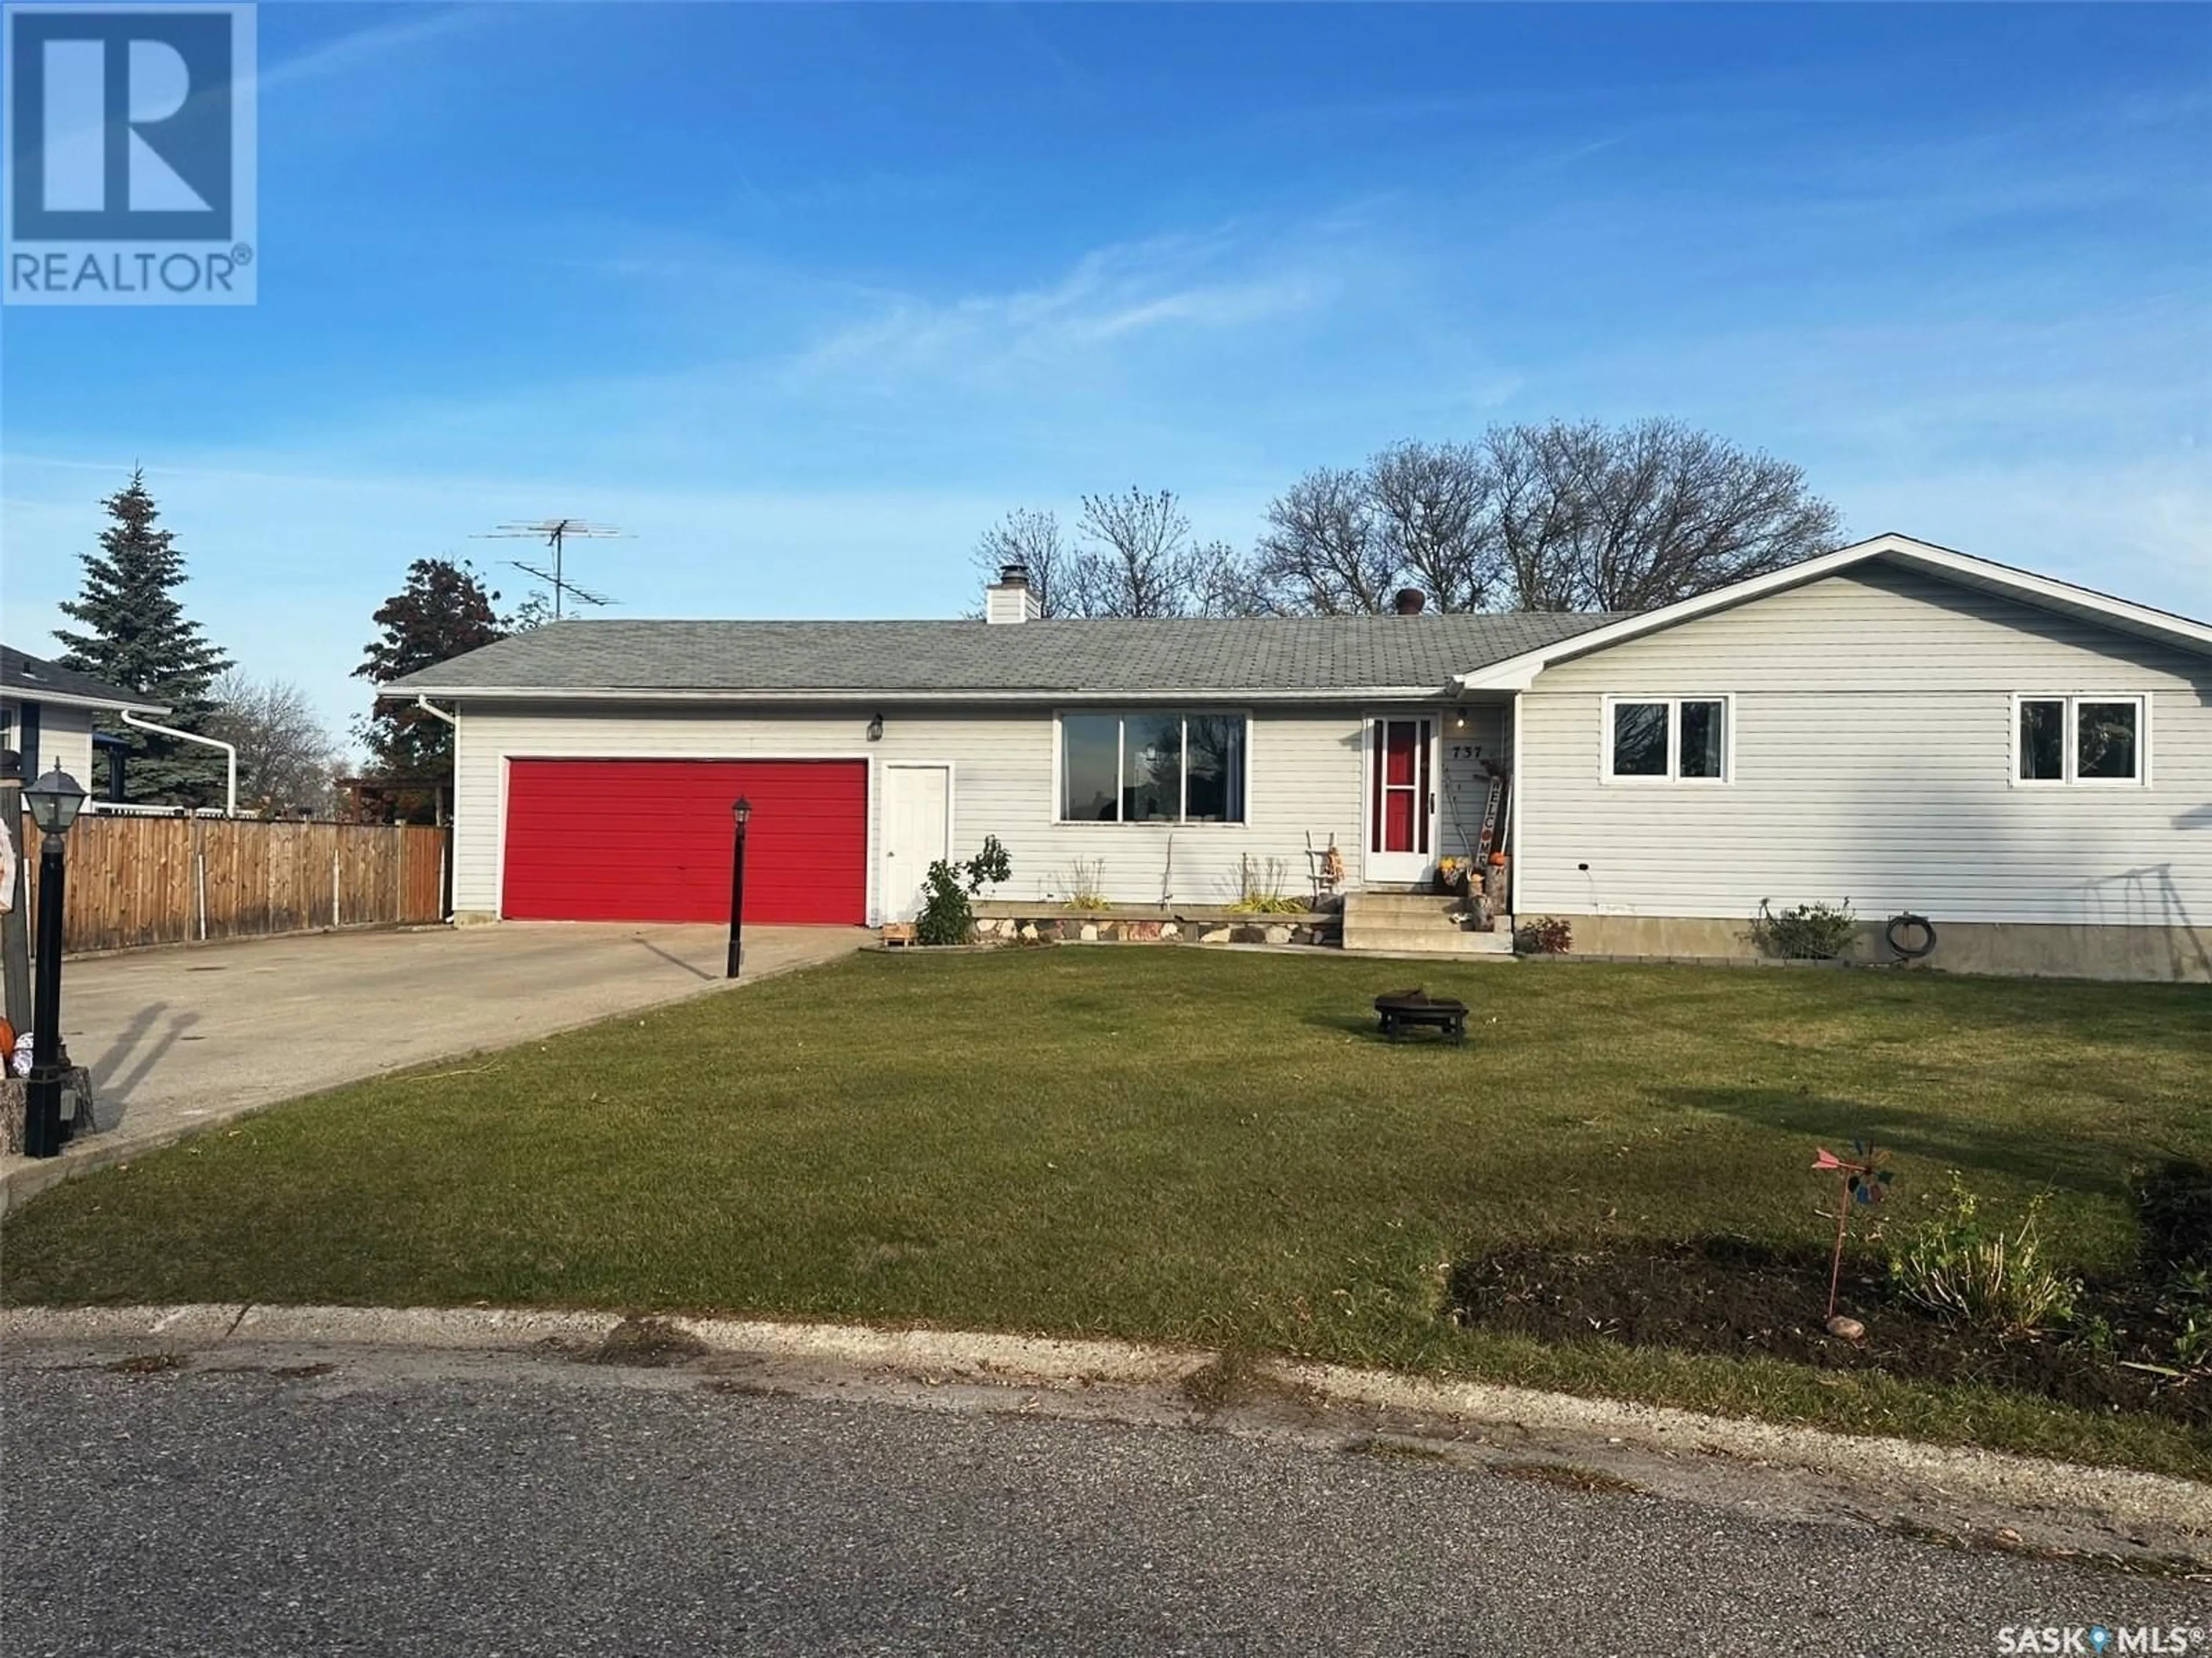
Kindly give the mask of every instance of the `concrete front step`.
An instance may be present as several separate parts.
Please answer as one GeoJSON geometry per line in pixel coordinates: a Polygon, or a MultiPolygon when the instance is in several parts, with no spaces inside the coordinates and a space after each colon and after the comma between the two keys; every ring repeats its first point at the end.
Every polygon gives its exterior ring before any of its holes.
{"type": "Polygon", "coordinates": [[[1439,914],[1471,909],[1476,901],[1474,897],[1436,893],[1362,890],[1346,895],[1344,907],[1347,914],[1358,913],[1393,917],[1439,914]]]}
{"type": "Polygon", "coordinates": [[[1347,952],[1408,953],[1466,956],[1511,956],[1513,938],[1510,931],[1484,932],[1462,928],[1442,929],[1427,926],[1401,926],[1371,924],[1355,926],[1346,924],[1342,946],[1347,952]]]}
{"type": "Polygon", "coordinates": [[[1475,899],[1425,892],[1382,892],[1363,890],[1346,895],[1341,944],[1346,950],[1454,955],[1510,955],[1510,928],[1489,932],[1475,931],[1471,925],[1479,908],[1475,899]]]}

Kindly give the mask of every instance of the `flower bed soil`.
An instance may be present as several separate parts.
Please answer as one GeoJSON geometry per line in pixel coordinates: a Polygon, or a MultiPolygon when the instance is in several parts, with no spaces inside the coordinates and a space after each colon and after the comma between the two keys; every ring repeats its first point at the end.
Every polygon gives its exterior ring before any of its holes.
{"type": "Polygon", "coordinates": [[[1465,1325],[1556,1342],[1597,1339],[1705,1353],[1753,1353],[1832,1370],[1877,1370],[1916,1381],[1988,1385],[2084,1407],[2145,1412],[2197,1424],[2212,1424],[2212,1388],[2126,1368],[2120,1360],[2170,1363],[2172,1333],[2148,1284],[2134,1279],[2087,1284],[2077,1310],[2081,1321],[2105,1320],[2112,1335],[2102,1351],[2059,1334],[2006,1339],[1944,1323],[1892,1292],[1879,1261],[1845,1256],[1838,1308],[1865,1322],[1867,1337],[1857,1343],[1830,1336],[1824,1328],[1830,1261],[1826,1252],[1779,1253],[1742,1240],[1721,1238],[1685,1242],[1638,1242],[1598,1248],[1526,1248],[1460,1262],[1450,1277],[1454,1319],[1465,1325]]]}

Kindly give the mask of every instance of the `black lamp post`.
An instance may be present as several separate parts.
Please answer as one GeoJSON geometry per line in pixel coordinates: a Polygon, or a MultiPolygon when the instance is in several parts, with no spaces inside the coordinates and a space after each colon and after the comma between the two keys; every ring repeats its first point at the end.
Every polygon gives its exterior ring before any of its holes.
{"type": "Polygon", "coordinates": [[[34,1054],[27,1089],[23,1150],[28,1157],[48,1157],[58,1155],[64,1137],[60,1111],[60,1093],[67,1069],[60,1041],[60,989],[64,888],[64,841],[88,796],[71,776],[54,768],[22,791],[23,800],[41,836],[33,1023],[34,1054]]]}
{"type": "Polygon", "coordinates": [[[749,799],[741,796],[732,805],[735,834],[730,924],[726,976],[733,980],[739,975],[741,959],[743,896],[748,823],[753,809],[749,799]]]}

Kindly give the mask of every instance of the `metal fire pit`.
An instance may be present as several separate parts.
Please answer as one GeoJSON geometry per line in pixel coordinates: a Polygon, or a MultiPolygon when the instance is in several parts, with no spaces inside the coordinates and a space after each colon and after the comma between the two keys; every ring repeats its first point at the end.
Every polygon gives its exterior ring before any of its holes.
{"type": "Polygon", "coordinates": [[[1391,1042],[1404,1041],[1411,1031],[1427,1028],[1437,1031],[1443,1041],[1455,1044],[1464,1043],[1468,1006],[1457,999],[1432,998],[1419,988],[1377,996],[1372,1004],[1380,1018],[1382,1034],[1391,1042]]]}

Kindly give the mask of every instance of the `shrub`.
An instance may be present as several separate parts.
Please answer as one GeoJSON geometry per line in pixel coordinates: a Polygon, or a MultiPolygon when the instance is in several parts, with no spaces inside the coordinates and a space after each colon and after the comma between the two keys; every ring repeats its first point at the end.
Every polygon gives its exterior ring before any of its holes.
{"type": "Polygon", "coordinates": [[[1010,857],[995,836],[987,836],[978,854],[958,865],[943,859],[932,863],[924,883],[924,905],[916,920],[916,940],[922,944],[956,944],[968,943],[975,927],[972,900],[986,884],[1002,883],[1011,873],[1010,857]]]}
{"type": "Polygon", "coordinates": [[[2194,1160],[2175,1158],[2151,1169],[2135,1171],[2130,1183],[2141,1230],[2141,1258],[2146,1275],[2156,1283],[2193,1270],[2212,1272],[2212,1168],[2194,1160]]]}
{"type": "Polygon", "coordinates": [[[1856,920],[1847,898],[1838,906],[1818,901],[1796,905],[1778,914],[1771,909],[1769,900],[1761,899],[1759,915],[1751,925],[1749,938],[1763,953],[1784,959],[1832,960],[1840,957],[1850,949],[1856,936],[1856,920]]]}
{"type": "Polygon", "coordinates": [[[1513,938],[1516,953],[1528,955],[1559,955],[1568,953],[1571,948],[1571,926],[1567,919],[1557,917],[1539,917],[1520,923],[1514,930],[1513,938]]]}
{"type": "Polygon", "coordinates": [[[2212,1268],[2197,1267],[2177,1272],[2168,1280],[2160,1304],[2160,1311],[2172,1322],[2172,1345],[2174,1362],[2185,1371],[2212,1371],[2212,1268]]]}
{"type": "Polygon", "coordinates": [[[975,927],[971,899],[962,884],[957,870],[948,860],[933,860],[926,877],[924,904],[916,920],[915,937],[920,944],[934,945],[967,943],[975,927]]]}
{"type": "Polygon", "coordinates": [[[1978,1200],[1953,1173],[1948,1201],[1942,1213],[1917,1227],[1889,1258],[1891,1284],[1906,1298],[1947,1321],[2004,1335],[2029,1335],[2069,1319],[2079,1291],[2079,1284],[2053,1269],[2044,1257],[2038,1222],[2045,1194],[2038,1195],[2013,1233],[1987,1224],[1978,1215],[1978,1200]]]}

